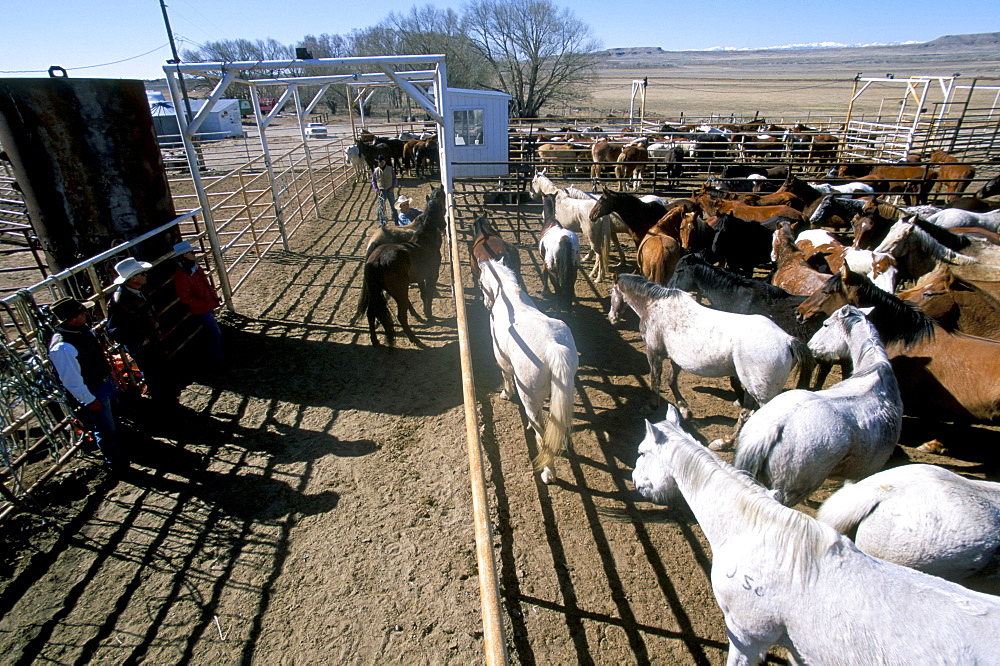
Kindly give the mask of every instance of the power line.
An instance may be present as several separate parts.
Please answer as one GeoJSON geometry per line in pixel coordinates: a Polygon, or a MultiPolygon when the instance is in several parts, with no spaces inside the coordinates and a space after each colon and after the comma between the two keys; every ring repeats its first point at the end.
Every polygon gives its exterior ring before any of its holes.
{"type": "MultiPolygon", "coordinates": [[[[111,62],[99,64],[74,67],[65,67],[66,71],[88,69],[108,66],[123,63],[143,57],[153,53],[169,45],[165,43],[155,48],[142,54],[111,62]]],[[[47,70],[14,70],[8,71],[0,70],[0,74],[40,73],[46,73],[49,71],[47,70]]]]}

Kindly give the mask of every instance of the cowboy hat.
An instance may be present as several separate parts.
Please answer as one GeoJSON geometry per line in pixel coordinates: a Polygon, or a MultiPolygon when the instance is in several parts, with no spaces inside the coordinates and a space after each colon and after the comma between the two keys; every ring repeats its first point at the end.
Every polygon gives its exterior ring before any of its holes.
{"type": "Polygon", "coordinates": [[[64,297],[59,299],[49,306],[49,311],[56,321],[60,325],[85,311],[94,304],[82,302],[72,297],[64,297]]]}
{"type": "Polygon", "coordinates": [[[397,204],[407,203],[407,204],[411,202],[412,200],[408,197],[404,195],[402,195],[397,198],[397,204]]]}
{"type": "Polygon", "coordinates": [[[119,262],[115,266],[115,270],[118,274],[113,283],[119,285],[124,283],[137,274],[144,272],[152,268],[151,263],[140,261],[130,257],[119,262]]]}
{"type": "Polygon", "coordinates": [[[179,256],[185,254],[189,252],[195,252],[199,251],[187,241],[181,241],[173,246],[173,250],[174,256],[179,256]]]}

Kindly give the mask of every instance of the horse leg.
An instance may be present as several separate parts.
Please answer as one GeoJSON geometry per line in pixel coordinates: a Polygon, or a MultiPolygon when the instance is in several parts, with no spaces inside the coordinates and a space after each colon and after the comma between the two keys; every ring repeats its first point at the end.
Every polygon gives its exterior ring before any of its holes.
{"type": "Polygon", "coordinates": [[[817,361],[810,355],[805,358],[800,364],[799,371],[799,378],[796,387],[798,389],[804,389],[808,390],[814,368],[817,367],[817,361]]]}
{"type": "Polygon", "coordinates": [[[400,295],[392,294],[397,303],[397,317],[401,327],[408,340],[416,346],[422,348],[427,347],[416,336],[409,325],[407,315],[408,312],[412,312],[419,320],[419,317],[413,307],[408,297],[408,293],[405,291],[400,295]]]}
{"type": "Polygon", "coordinates": [[[727,435],[710,443],[709,448],[715,451],[727,450],[732,447],[733,443],[736,441],[743,426],[746,421],[756,410],[744,408],[741,409],[736,422],[732,431],[727,435]]]}
{"type": "Polygon", "coordinates": [[[668,370],[667,383],[671,390],[677,408],[684,419],[691,419],[691,411],[688,404],[680,392],[678,383],[680,368],[675,362],[667,357],[667,366],[668,370]]]}
{"type": "Polygon", "coordinates": [[[647,344],[647,359],[650,370],[650,377],[649,382],[651,393],[650,399],[646,406],[640,410],[640,414],[650,414],[658,408],[660,400],[660,389],[661,385],[663,357],[654,351],[647,344]]]}

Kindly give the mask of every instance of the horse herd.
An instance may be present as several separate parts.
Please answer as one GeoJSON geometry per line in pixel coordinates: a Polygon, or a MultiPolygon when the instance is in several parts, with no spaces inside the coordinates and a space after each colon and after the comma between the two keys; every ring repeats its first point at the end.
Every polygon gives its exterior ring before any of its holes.
{"type": "Polygon", "coordinates": [[[424,133],[420,135],[405,133],[396,138],[379,137],[365,130],[361,130],[353,145],[345,147],[345,161],[353,170],[356,182],[365,182],[367,176],[375,167],[380,156],[384,156],[393,167],[397,174],[408,175],[412,172],[418,178],[428,176],[439,161],[436,134],[424,133]]]}
{"type": "MultiPolygon", "coordinates": [[[[669,200],[603,189],[600,195],[557,185],[539,169],[530,190],[542,202],[538,254],[545,292],[553,292],[551,317],[530,299],[520,274],[520,253],[483,214],[475,222],[469,262],[489,314],[494,355],[503,377],[503,397],[519,399],[539,447],[534,464],[544,484],[557,479],[556,458],[570,443],[578,357],[571,328],[582,236],[594,261],[592,280],[612,279],[608,317],[613,326],[627,305],[639,318],[650,371],[650,400],[641,413],[657,409],[664,372],[673,396],[666,421],[648,424],[633,474],[636,490],[653,501],[688,504],[713,547],[712,583],[730,634],[730,663],[759,663],[772,645],[784,645],[799,660],[911,662],[929,653],[958,663],[997,662],[1000,652],[989,631],[1000,629],[1000,599],[971,589],[1000,590],[1000,484],[966,479],[942,468],[913,464],[881,472],[900,437],[903,416],[1000,425],[1000,248],[996,244],[1000,213],[919,205],[897,207],[861,186],[843,191],[787,176],[777,204],[706,186],[689,198],[669,200]],[[732,433],[705,446],[684,429],[691,412],[676,382],[680,370],[707,377],[729,377],[740,408],[732,433]],[[828,478],[847,481],[818,511],[818,520],[788,508],[808,499],[828,478]],[[619,230],[630,235],[635,254],[617,248],[618,266],[633,264],[642,274],[612,274],[613,248],[619,230]],[[900,629],[900,613],[927,611],[946,621],[900,629]],[[831,365],[841,365],[843,380],[823,388],[831,365]],[[712,453],[736,445],[732,466],[712,453]],[[847,596],[857,614],[834,612],[847,596]],[[784,389],[797,367],[796,389],[784,389]]],[[[399,322],[410,341],[421,345],[406,322],[410,306],[406,285],[417,281],[428,319],[444,226],[444,197],[439,187],[412,228],[380,229],[370,241],[358,314],[368,313],[372,343],[378,344],[374,322],[381,322],[391,345],[392,325],[382,290],[397,300],[399,322]]],[[[982,202],[995,193],[988,182],[974,197],[982,202]]]]}

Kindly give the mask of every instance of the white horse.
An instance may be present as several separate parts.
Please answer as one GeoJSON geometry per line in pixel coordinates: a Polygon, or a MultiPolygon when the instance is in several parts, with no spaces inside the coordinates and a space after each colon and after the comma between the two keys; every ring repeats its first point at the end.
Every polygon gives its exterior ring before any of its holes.
{"type": "Polygon", "coordinates": [[[860,192],[868,194],[874,194],[874,189],[870,184],[859,182],[853,182],[841,185],[833,185],[826,183],[822,183],[810,182],[809,185],[819,192],[826,194],[851,195],[860,192]]]}
{"type": "Polygon", "coordinates": [[[890,228],[886,236],[873,251],[890,253],[895,257],[903,280],[916,279],[934,269],[938,262],[964,266],[979,263],[979,258],[964,253],[986,244],[976,240],[959,236],[943,229],[936,233],[937,239],[927,231],[922,226],[934,231],[933,227],[912,217],[896,221],[890,228]],[[955,249],[944,244],[942,240],[951,244],[955,249]]]}
{"type": "MultiPolygon", "coordinates": [[[[629,228],[617,213],[612,213],[606,217],[610,219],[609,231],[606,238],[616,246],[622,264],[626,263],[626,256],[618,237],[619,233],[629,234],[629,228]]],[[[600,195],[582,190],[573,185],[569,185],[561,190],[570,198],[591,202],[585,207],[581,206],[581,210],[586,209],[586,214],[589,220],[590,209],[599,201],[600,195]]],[[[596,279],[594,273],[599,270],[596,264],[591,273],[591,277],[599,281],[603,280],[607,271],[605,266],[604,274],[599,273],[596,279]]],[[[592,247],[583,261],[589,260],[596,252],[592,247]]],[[[610,255],[610,248],[609,246],[605,263],[610,255]]],[[[600,260],[600,256],[595,256],[595,260],[600,260]]],[[[592,220],[589,224],[595,224],[592,220]]],[[[603,217],[601,222],[603,224],[603,217]]]]}
{"type": "Polygon", "coordinates": [[[847,484],[826,500],[817,513],[817,519],[851,538],[862,551],[873,556],[950,580],[995,593],[1000,585],[1000,483],[969,479],[935,465],[909,464],[877,473],[855,484],[847,484]]]}
{"type": "Polygon", "coordinates": [[[762,664],[772,645],[786,647],[797,664],[917,664],[921,663],[1000,664],[1000,598],[968,590],[955,583],[865,555],[847,538],[802,512],[782,506],[754,481],[696,442],[679,424],[676,410],[670,407],[665,421],[654,425],[648,422],[632,477],[635,487],[643,497],[662,504],[684,499],[710,545],[712,554],[711,585],[724,618],[729,642],[728,665],[762,664]]]}
{"type": "Polygon", "coordinates": [[[543,291],[548,292],[550,281],[557,312],[568,312],[575,298],[575,283],[580,261],[579,240],[576,233],[563,227],[555,217],[555,202],[557,195],[543,194],[543,224],[539,244],[539,251],[543,265],[542,279],[543,291]]]}
{"type": "MultiPolygon", "coordinates": [[[[595,259],[595,264],[589,276],[596,281],[603,281],[608,274],[608,256],[610,252],[610,240],[613,233],[611,216],[604,216],[595,221],[590,220],[590,212],[596,203],[596,199],[588,198],[578,198],[567,193],[566,189],[557,187],[546,175],[544,169],[536,171],[530,186],[531,197],[538,199],[544,194],[556,194],[555,216],[562,227],[582,235],[587,241],[591,248],[588,258],[593,254],[595,259]]],[[[624,264],[624,252],[621,260],[624,264]]]]}
{"type": "Polygon", "coordinates": [[[930,222],[946,228],[963,227],[978,227],[1000,233],[1000,209],[984,213],[980,213],[958,209],[949,208],[936,213],[925,218],[930,222]]]}
{"type": "Polygon", "coordinates": [[[510,400],[517,393],[528,421],[536,436],[539,451],[533,463],[543,482],[549,484],[557,478],[554,468],[555,456],[564,450],[570,439],[578,356],[572,333],[564,322],[549,317],[540,312],[529,297],[522,291],[512,270],[498,261],[481,261],[481,286],[486,301],[493,303],[490,313],[494,355],[503,375],[504,387],[501,396],[510,400]],[[549,398],[549,415],[543,428],[542,422],[543,403],[549,398]]]}
{"type": "Polygon", "coordinates": [[[898,441],[902,426],[903,405],[898,385],[884,348],[874,327],[856,307],[845,305],[826,320],[809,341],[809,348],[818,359],[847,347],[855,371],[849,377],[827,389],[818,391],[790,390],[780,394],[753,414],[744,425],[733,461],[734,466],[747,472],[762,484],[774,490],[776,499],[787,506],[793,506],[809,496],[829,477],[859,479],[881,470],[898,441]]]}
{"type": "Polygon", "coordinates": [[[366,164],[357,145],[345,146],[345,162],[352,167],[356,182],[360,183],[366,180],[365,170],[366,164]]]}
{"type": "Polygon", "coordinates": [[[668,384],[684,418],[690,417],[690,410],[678,387],[678,370],[682,369],[704,377],[729,377],[742,407],[732,434],[714,444],[726,446],[734,439],[752,410],[768,402],[783,389],[793,368],[809,359],[809,351],[803,342],[788,334],[766,316],[724,312],[700,305],[690,293],[660,286],[638,275],[622,273],[612,287],[609,321],[617,324],[622,303],[627,303],[640,318],[640,331],[646,346],[652,394],[648,409],[655,409],[659,403],[663,360],[669,361],[668,384]]]}

